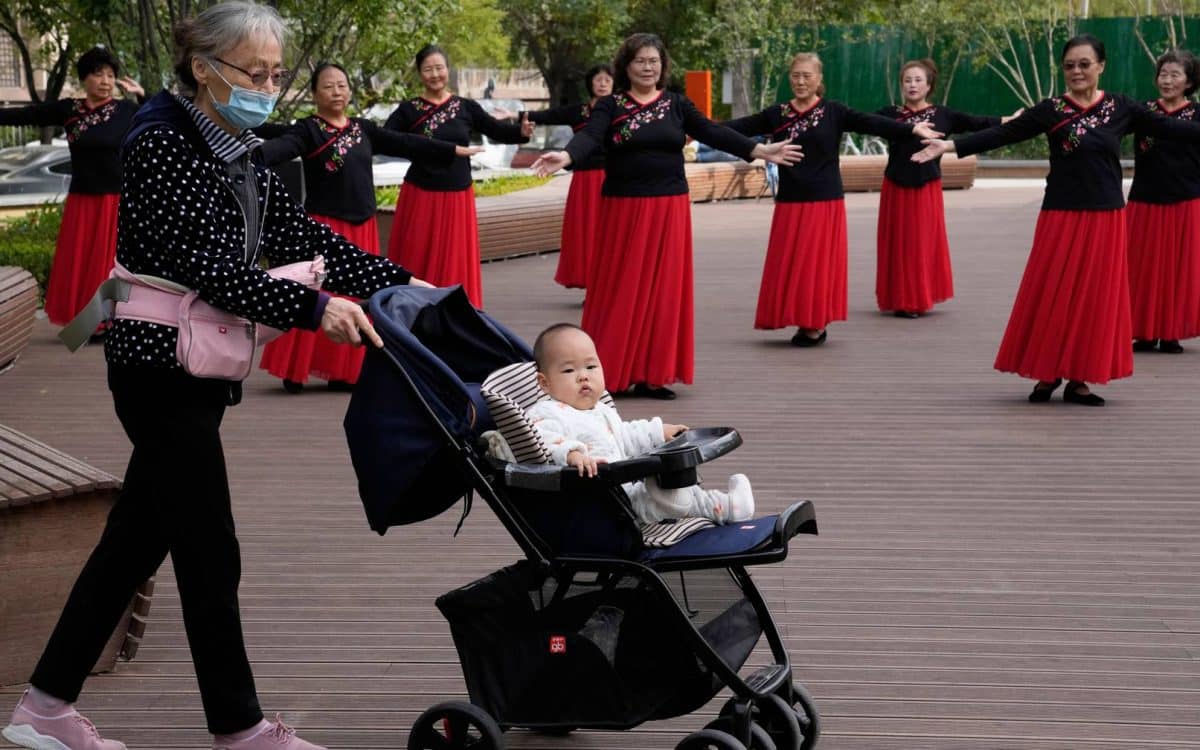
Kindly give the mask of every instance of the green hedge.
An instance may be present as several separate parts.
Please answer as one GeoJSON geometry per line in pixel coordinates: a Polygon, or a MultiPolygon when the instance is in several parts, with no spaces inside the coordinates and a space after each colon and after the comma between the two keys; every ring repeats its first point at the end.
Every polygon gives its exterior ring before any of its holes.
{"type": "MultiPolygon", "coordinates": [[[[474,189],[476,197],[491,197],[536,187],[547,183],[551,177],[543,178],[528,174],[516,174],[474,181],[474,189]]],[[[390,208],[395,205],[399,190],[399,185],[379,187],[375,188],[377,206],[390,208]]]]}
{"type": "Polygon", "coordinates": [[[43,294],[50,273],[57,237],[62,220],[62,204],[46,204],[45,205],[7,223],[0,224],[0,266],[18,266],[27,270],[35,277],[43,294]]]}

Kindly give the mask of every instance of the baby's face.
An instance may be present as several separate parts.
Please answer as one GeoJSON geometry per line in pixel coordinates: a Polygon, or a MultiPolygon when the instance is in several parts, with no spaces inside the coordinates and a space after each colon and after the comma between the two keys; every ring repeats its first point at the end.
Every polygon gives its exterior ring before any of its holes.
{"type": "Polygon", "coordinates": [[[582,331],[567,329],[553,336],[545,348],[545,370],[538,373],[538,384],[553,398],[581,410],[589,410],[594,407],[605,389],[604,374],[594,344],[589,336],[582,331]]]}

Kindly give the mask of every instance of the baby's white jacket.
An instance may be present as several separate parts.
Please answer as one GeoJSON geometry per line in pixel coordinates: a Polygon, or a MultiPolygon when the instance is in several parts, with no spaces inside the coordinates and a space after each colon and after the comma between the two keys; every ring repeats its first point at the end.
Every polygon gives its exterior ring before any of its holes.
{"type": "Polygon", "coordinates": [[[623,422],[614,408],[601,402],[589,410],[580,410],[553,399],[539,402],[528,409],[527,413],[550,453],[555,464],[566,465],[568,452],[579,449],[591,457],[612,462],[643,454],[664,443],[662,418],[623,422]]]}

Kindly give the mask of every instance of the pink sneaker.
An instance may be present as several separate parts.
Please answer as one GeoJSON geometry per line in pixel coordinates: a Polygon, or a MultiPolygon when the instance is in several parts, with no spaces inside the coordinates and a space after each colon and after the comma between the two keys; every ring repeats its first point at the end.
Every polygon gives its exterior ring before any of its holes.
{"type": "Polygon", "coordinates": [[[121,742],[103,739],[93,723],[69,706],[58,716],[44,716],[37,713],[27,703],[28,691],[25,692],[14,710],[10,723],[0,733],[8,741],[20,747],[36,750],[126,750],[126,746],[121,742]]]}
{"type": "Polygon", "coordinates": [[[308,742],[296,736],[295,730],[283,723],[281,714],[277,714],[273,722],[264,721],[261,730],[249,737],[237,740],[224,736],[215,737],[213,750],[327,750],[322,747],[308,742]]]}

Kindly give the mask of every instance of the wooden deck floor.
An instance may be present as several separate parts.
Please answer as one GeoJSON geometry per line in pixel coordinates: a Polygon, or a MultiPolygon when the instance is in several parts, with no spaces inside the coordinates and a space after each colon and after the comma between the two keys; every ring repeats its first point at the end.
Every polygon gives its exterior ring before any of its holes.
{"type": "MultiPolygon", "coordinates": [[[[745,471],[752,478],[761,512],[777,511],[797,497],[816,503],[822,536],[797,539],[787,562],[755,571],[786,637],[797,671],[823,710],[825,750],[1200,748],[1200,387],[1200,346],[1178,356],[1138,354],[1135,376],[1099,390],[1111,400],[1104,409],[1026,403],[1028,383],[990,367],[1025,262],[1041,190],[1022,186],[946,194],[957,286],[957,298],[917,322],[879,315],[873,305],[875,195],[849,195],[851,312],[822,348],[801,351],[786,344],[790,333],[750,329],[771,208],[767,200],[696,206],[697,380],[672,404],[622,400],[626,418],[661,413],[676,423],[735,425],[746,444],[707,473],[745,471]]],[[[454,540],[455,513],[378,538],[365,527],[340,425],[347,397],[316,387],[296,397],[256,372],[224,429],[244,560],[242,598],[249,648],[265,709],[282,712],[307,738],[339,748],[402,748],[410,721],[438,699],[465,697],[456,655],[433,598],[517,558],[517,549],[482,504],[454,540]]],[[[80,705],[106,733],[140,749],[203,748],[207,741],[171,573],[161,571],[148,633],[136,660],[89,681],[80,705]]],[[[0,421],[120,475],[129,450],[107,400],[99,349],[69,355],[40,323],[34,344],[14,370],[0,377],[0,421]]],[[[581,294],[552,284],[555,255],[488,264],[483,271],[488,310],[525,337],[556,320],[579,320],[581,294]]],[[[511,733],[513,748],[666,748],[707,721],[708,712],[624,733],[583,732],[566,739],[511,733]]],[[[16,700],[14,687],[0,690],[0,705],[16,700]]]]}

